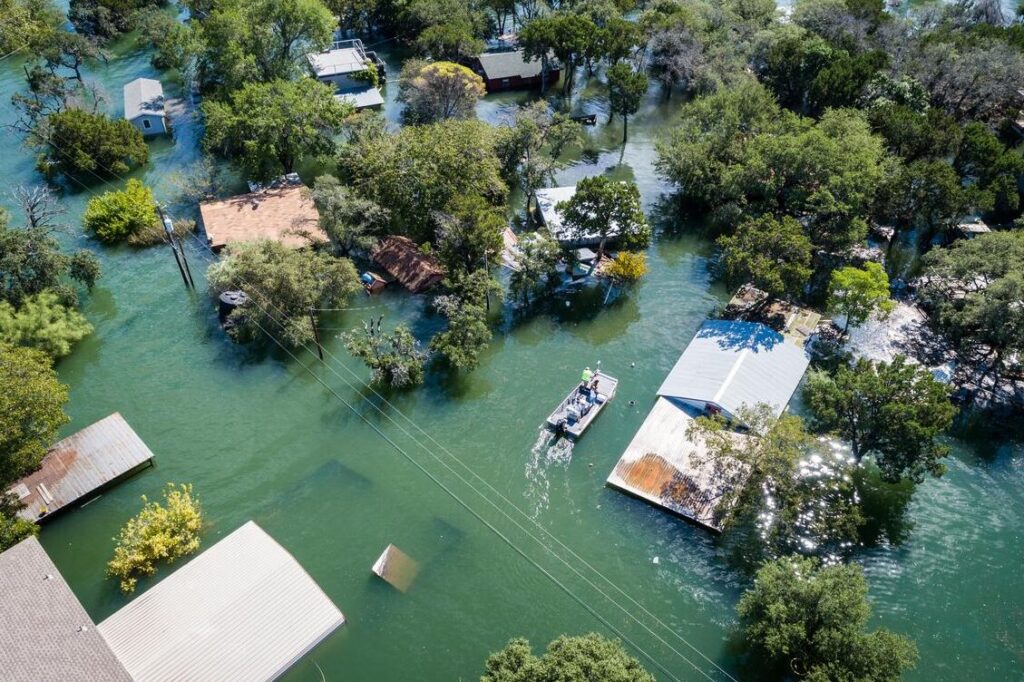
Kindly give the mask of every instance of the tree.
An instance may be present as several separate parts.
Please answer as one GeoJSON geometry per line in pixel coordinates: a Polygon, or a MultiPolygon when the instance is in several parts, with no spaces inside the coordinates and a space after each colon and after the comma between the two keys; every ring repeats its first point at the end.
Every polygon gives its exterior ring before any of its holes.
{"type": "Polygon", "coordinates": [[[105,41],[109,41],[136,28],[140,18],[147,9],[165,7],[168,0],[70,0],[68,17],[74,25],[77,32],[105,41]]]}
{"type": "Polygon", "coordinates": [[[930,108],[921,113],[908,106],[892,104],[879,104],[868,109],[868,117],[874,131],[882,136],[888,149],[901,157],[908,163],[925,159],[944,159],[952,154],[958,148],[961,135],[961,128],[953,118],[936,108],[930,108]]]}
{"type": "Polygon", "coordinates": [[[360,196],[351,188],[344,185],[332,175],[323,175],[316,178],[311,195],[319,214],[319,226],[325,231],[340,255],[347,256],[354,250],[367,251],[376,240],[376,235],[388,221],[390,212],[374,202],[360,196]]]}
{"type": "MultiPolygon", "coordinates": [[[[549,63],[548,53],[553,53],[563,67],[563,83],[562,94],[566,96],[571,90],[577,69],[598,36],[598,27],[588,18],[572,12],[555,12],[537,18],[529,22],[518,34],[518,39],[523,48],[526,56],[541,60],[544,65],[549,63]]],[[[542,70],[547,71],[549,67],[543,65],[542,70]]]]}
{"type": "Polygon", "coordinates": [[[427,27],[416,39],[416,47],[420,53],[438,59],[465,60],[476,56],[486,49],[485,43],[477,35],[477,30],[471,21],[457,19],[447,21],[427,27]]]}
{"type": "Polygon", "coordinates": [[[447,120],[435,124],[404,127],[394,134],[373,134],[362,136],[343,150],[339,162],[340,170],[361,195],[388,209],[391,216],[389,228],[392,233],[407,235],[420,242],[430,239],[436,226],[435,212],[446,210],[457,197],[479,196],[495,206],[503,203],[508,189],[500,177],[498,160],[495,151],[495,130],[485,123],[474,120],[447,120]]]}
{"type": "Polygon", "coordinates": [[[55,291],[63,304],[70,307],[77,305],[77,290],[71,283],[77,283],[91,289],[100,273],[100,266],[94,255],[85,249],[69,254],[62,253],[59,243],[51,235],[54,226],[42,224],[20,228],[9,227],[6,213],[0,210],[0,298],[18,308],[27,297],[47,291],[55,291]]]}
{"type": "Polygon", "coordinates": [[[704,54],[704,47],[700,42],[688,29],[681,27],[660,30],[652,36],[649,42],[651,53],[650,69],[655,78],[664,88],[666,99],[670,99],[674,87],[680,83],[685,83],[687,88],[699,77],[707,60],[704,54]]]}
{"type": "Polygon", "coordinates": [[[68,399],[68,387],[60,382],[48,356],[39,350],[0,343],[0,384],[5,388],[0,393],[0,488],[6,490],[9,484],[38,467],[61,426],[70,421],[62,409],[68,399]]]}
{"type": "Polygon", "coordinates": [[[721,236],[716,242],[722,251],[721,266],[729,282],[750,282],[773,297],[796,296],[801,292],[809,280],[812,272],[811,265],[813,247],[798,221],[788,216],[779,220],[765,214],[759,218],[746,220],[737,228],[734,234],[721,236]]]}
{"type": "Polygon", "coordinates": [[[436,254],[449,277],[467,275],[479,270],[489,270],[490,266],[499,264],[504,246],[502,235],[507,226],[507,221],[501,209],[493,206],[479,196],[469,196],[454,199],[447,210],[438,212],[435,216],[437,223],[434,236],[436,254]]]}
{"type": "Polygon", "coordinates": [[[737,607],[744,640],[767,659],[768,664],[780,671],[782,675],[823,682],[827,680],[856,680],[866,682],[899,682],[904,671],[915,666],[918,657],[916,647],[911,640],[882,629],[865,632],[872,611],[867,596],[867,583],[859,566],[842,564],[824,567],[813,558],[784,557],[767,563],[758,570],[753,586],[744,593],[737,607]]]}
{"type": "Polygon", "coordinates": [[[852,324],[859,325],[876,313],[886,315],[891,311],[894,305],[889,293],[889,278],[882,265],[870,261],[861,268],[849,266],[838,269],[831,274],[827,307],[830,312],[845,316],[844,334],[852,324]]]}
{"type": "Polygon", "coordinates": [[[859,462],[866,456],[872,456],[886,481],[896,482],[906,477],[919,483],[926,473],[939,478],[946,470],[942,460],[950,450],[935,440],[952,424],[957,409],[949,402],[949,388],[940,382],[926,369],[910,363],[902,356],[898,356],[890,363],[860,359],[851,367],[840,367],[832,376],[816,371],[809,376],[803,395],[812,415],[812,422],[818,430],[834,433],[850,442],[854,458],[859,462]]]}
{"type": "Polygon", "coordinates": [[[403,113],[405,123],[429,123],[452,118],[464,119],[474,117],[476,103],[486,93],[482,78],[464,66],[450,62],[437,62],[429,63],[418,60],[410,60],[403,66],[398,99],[407,105],[403,113]]]}
{"type": "Polygon", "coordinates": [[[765,55],[761,75],[765,83],[776,95],[782,105],[795,111],[805,113],[810,111],[810,96],[812,85],[819,74],[834,57],[835,49],[825,40],[815,35],[800,35],[796,33],[782,37],[770,46],[765,55]]]}
{"type": "Polygon", "coordinates": [[[203,143],[205,150],[221,154],[249,178],[267,180],[293,171],[300,160],[311,157],[326,157],[335,151],[334,136],[340,132],[344,120],[352,111],[351,106],[335,99],[331,87],[310,78],[295,81],[274,81],[270,83],[250,83],[233,92],[226,101],[207,100],[202,104],[207,123],[203,143]]]}
{"type": "Polygon", "coordinates": [[[152,190],[135,179],[129,179],[124,189],[110,191],[92,198],[89,202],[83,215],[83,221],[86,228],[101,240],[108,243],[121,242],[151,227],[159,221],[152,190]]]}
{"type": "Polygon", "coordinates": [[[67,211],[66,207],[61,203],[51,187],[47,185],[38,185],[30,187],[24,185],[20,185],[11,192],[12,197],[23,211],[27,227],[53,231],[62,230],[65,226],[60,219],[67,211]]]}
{"type": "MultiPolygon", "coordinates": [[[[478,366],[480,353],[487,348],[493,334],[487,324],[483,298],[476,292],[464,292],[438,296],[434,302],[435,309],[447,318],[448,324],[446,329],[435,336],[431,341],[430,348],[444,357],[448,364],[457,369],[473,370],[478,366]]],[[[474,278],[477,282],[476,288],[490,286],[483,271],[477,271],[474,278]]]]}
{"type": "Polygon", "coordinates": [[[0,343],[38,348],[54,359],[70,354],[72,345],[92,332],[93,327],[80,312],[63,304],[54,292],[45,291],[25,299],[18,310],[5,300],[0,300],[0,343]]]}
{"type": "Polygon", "coordinates": [[[113,558],[107,563],[107,576],[120,578],[120,588],[125,594],[134,592],[139,576],[149,576],[155,574],[157,562],[164,561],[169,564],[176,559],[196,552],[200,546],[200,537],[203,527],[203,512],[199,502],[192,494],[192,486],[184,484],[178,486],[168,483],[163,493],[164,504],[149,501],[142,495],[144,505],[141,511],[123,526],[117,538],[113,558]]]}
{"type": "Polygon", "coordinates": [[[603,256],[605,247],[609,239],[619,240],[629,248],[643,248],[650,242],[650,229],[640,203],[639,191],[635,183],[614,181],[602,176],[594,176],[580,181],[572,198],[559,204],[557,208],[562,214],[564,222],[575,240],[585,238],[599,240],[597,256],[598,260],[603,256]]]}
{"type": "Polygon", "coordinates": [[[364,361],[371,370],[371,383],[399,389],[420,385],[423,381],[425,352],[419,348],[419,343],[406,326],[397,326],[390,335],[381,331],[381,319],[375,325],[372,321],[364,322],[363,329],[350,331],[341,336],[349,352],[355,357],[364,361]]]}
{"type": "Polygon", "coordinates": [[[551,642],[542,656],[535,656],[528,641],[521,638],[512,640],[501,650],[491,654],[487,660],[481,682],[589,682],[595,680],[606,682],[653,682],[655,678],[643,668],[639,661],[628,654],[618,641],[607,639],[596,632],[581,636],[562,636],[551,642]]]}
{"type": "Polygon", "coordinates": [[[79,182],[88,183],[128,173],[133,167],[145,164],[148,160],[148,148],[140,131],[127,121],[120,119],[115,121],[102,114],[93,114],[77,109],[71,109],[50,115],[38,134],[44,152],[39,162],[40,170],[47,175],[64,174],[79,182]]]}
{"type": "Polygon", "coordinates": [[[348,259],[336,258],[325,253],[293,250],[275,241],[264,240],[229,245],[227,255],[208,269],[207,278],[211,292],[215,297],[228,290],[243,290],[250,301],[231,312],[232,335],[243,341],[270,335],[293,347],[300,347],[315,340],[310,318],[312,310],[335,307],[360,288],[356,270],[348,259]]]}
{"type": "Polygon", "coordinates": [[[16,496],[6,492],[0,496],[0,552],[5,550],[17,544],[27,538],[38,534],[39,526],[35,522],[17,517],[19,505],[16,496]]]}
{"type": "Polygon", "coordinates": [[[962,141],[954,162],[957,171],[962,175],[972,177],[979,190],[985,193],[993,203],[997,220],[1011,219],[1019,215],[1021,206],[1021,193],[1018,186],[1018,178],[1024,175],[1024,158],[1015,150],[1009,150],[993,133],[980,123],[969,123],[964,127],[962,141]]]}
{"type": "Polygon", "coordinates": [[[994,125],[1019,109],[1018,85],[1024,77],[1024,55],[1016,48],[999,41],[986,41],[963,47],[939,40],[925,42],[912,65],[912,72],[930,93],[932,104],[941,108],[962,123],[973,121],[994,125]]]}
{"type": "Polygon", "coordinates": [[[889,181],[880,187],[876,210],[886,218],[900,225],[912,228],[918,226],[925,228],[925,240],[938,233],[946,233],[955,228],[963,217],[976,207],[983,208],[991,205],[991,197],[976,186],[965,186],[953,168],[944,160],[920,160],[896,168],[889,181]]]}
{"type": "Polygon", "coordinates": [[[628,117],[636,113],[639,109],[643,97],[646,93],[648,88],[647,76],[640,72],[635,72],[627,63],[619,62],[609,68],[607,73],[611,114],[609,120],[616,112],[623,117],[624,128],[623,143],[627,142],[628,130],[628,117]]]}
{"type": "Polygon", "coordinates": [[[620,251],[611,262],[603,269],[602,274],[617,282],[624,283],[636,282],[646,274],[648,269],[645,255],[641,253],[628,251],[620,251]]]}
{"type": "Polygon", "coordinates": [[[553,289],[557,282],[557,265],[563,255],[560,246],[549,237],[538,232],[527,235],[520,240],[516,261],[516,267],[510,275],[509,294],[510,298],[528,306],[532,298],[540,294],[544,288],[553,289]]]}
{"type": "Polygon", "coordinates": [[[56,32],[62,30],[64,19],[63,13],[51,0],[0,0],[0,17],[4,17],[0,24],[0,53],[5,55],[26,45],[34,46],[48,43],[56,32]]]}

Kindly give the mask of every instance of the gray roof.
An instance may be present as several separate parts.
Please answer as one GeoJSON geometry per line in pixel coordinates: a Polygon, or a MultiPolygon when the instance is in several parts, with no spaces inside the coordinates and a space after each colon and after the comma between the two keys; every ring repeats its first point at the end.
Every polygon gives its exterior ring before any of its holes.
{"type": "Polygon", "coordinates": [[[114,682],[130,682],[130,678],[37,540],[29,538],[0,554],[0,653],[0,677],[9,682],[37,682],[55,680],[66,682],[91,682],[99,680],[114,682]]]}
{"type": "Polygon", "coordinates": [[[123,87],[124,109],[124,118],[130,121],[135,119],[142,115],[150,115],[163,116],[165,112],[163,88],[160,82],[152,79],[139,78],[128,83],[123,87]]]}
{"type": "Polygon", "coordinates": [[[352,47],[346,47],[307,55],[308,61],[317,77],[324,77],[349,74],[365,70],[370,62],[358,49],[352,47]]]}
{"type": "Polygon", "coordinates": [[[219,682],[226,680],[258,681],[275,679],[345,621],[343,615],[293,557],[256,524],[250,520],[98,625],[99,631],[136,682],[164,681],[219,682]]]}
{"type": "Polygon", "coordinates": [[[334,97],[339,100],[353,105],[357,109],[384,105],[384,100],[378,88],[368,87],[367,88],[358,90],[348,90],[335,94],[334,97]]]}
{"type": "Polygon", "coordinates": [[[771,405],[776,415],[780,415],[793,395],[809,364],[809,358],[804,350],[785,340],[782,335],[763,324],[739,321],[709,320],[702,325],[658,390],[659,396],[712,403],[734,414],[743,405],[751,407],[761,402],[771,405]]]}
{"type": "Polygon", "coordinates": [[[114,413],[55,444],[44,458],[39,469],[20,480],[9,489],[25,506],[18,515],[28,520],[36,520],[45,515],[49,515],[88,496],[119,478],[151,461],[154,455],[119,413],[114,413]]]}
{"type": "Polygon", "coordinates": [[[523,50],[499,52],[483,53],[478,57],[486,78],[490,80],[517,77],[528,78],[540,75],[542,68],[541,60],[535,59],[526,61],[523,50]]]}

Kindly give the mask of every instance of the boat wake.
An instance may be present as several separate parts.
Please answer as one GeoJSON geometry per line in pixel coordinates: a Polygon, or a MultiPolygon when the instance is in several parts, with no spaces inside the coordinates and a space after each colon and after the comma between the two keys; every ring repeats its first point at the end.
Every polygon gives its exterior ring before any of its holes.
{"type": "Polygon", "coordinates": [[[530,452],[530,456],[525,465],[525,474],[527,485],[524,495],[529,502],[531,516],[535,518],[548,507],[550,487],[548,472],[553,466],[566,470],[572,458],[573,441],[558,436],[547,428],[542,428],[530,452]]]}

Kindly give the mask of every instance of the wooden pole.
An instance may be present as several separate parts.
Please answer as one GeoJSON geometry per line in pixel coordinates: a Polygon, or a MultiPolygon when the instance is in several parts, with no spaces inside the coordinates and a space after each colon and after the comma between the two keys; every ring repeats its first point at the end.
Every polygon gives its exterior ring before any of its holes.
{"type": "Polygon", "coordinates": [[[173,228],[163,211],[162,207],[157,204],[156,208],[167,235],[168,241],[175,259],[178,269],[186,288],[194,288],[194,285],[191,285],[189,276],[187,276],[173,236],[173,228]]]}
{"type": "Polygon", "coordinates": [[[178,247],[181,254],[181,258],[192,289],[194,290],[195,288],[194,280],[191,274],[190,268],[186,258],[184,245],[179,237],[178,242],[178,247]]]}
{"type": "Polygon", "coordinates": [[[324,359],[322,346],[317,324],[314,310],[311,306],[309,309],[309,317],[313,332],[319,358],[323,363],[324,359]]]}

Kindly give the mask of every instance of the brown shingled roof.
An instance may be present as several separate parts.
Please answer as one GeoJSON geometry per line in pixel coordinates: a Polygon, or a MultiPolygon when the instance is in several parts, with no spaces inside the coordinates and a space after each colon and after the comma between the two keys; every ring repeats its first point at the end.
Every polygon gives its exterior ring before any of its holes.
{"type": "Polygon", "coordinates": [[[271,239],[293,248],[308,246],[313,242],[326,242],[328,237],[319,226],[319,214],[304,185],[287,185],[280,187],[272,187],[222,200],[202,202],[200,206],[201,219],[212,249],[216,251],[231,242],[271,239]]]}
{"type": "Polygon", "coordinates": [[[373,261],[383,268],[411,292],[418,293],[425,291],[439,282],[444,276],[444,272],[438,260],[433,256],[423,253],[413,241],[405,237],[394,235],[383,238],[375,247],[371,253],[373,261]]]}

